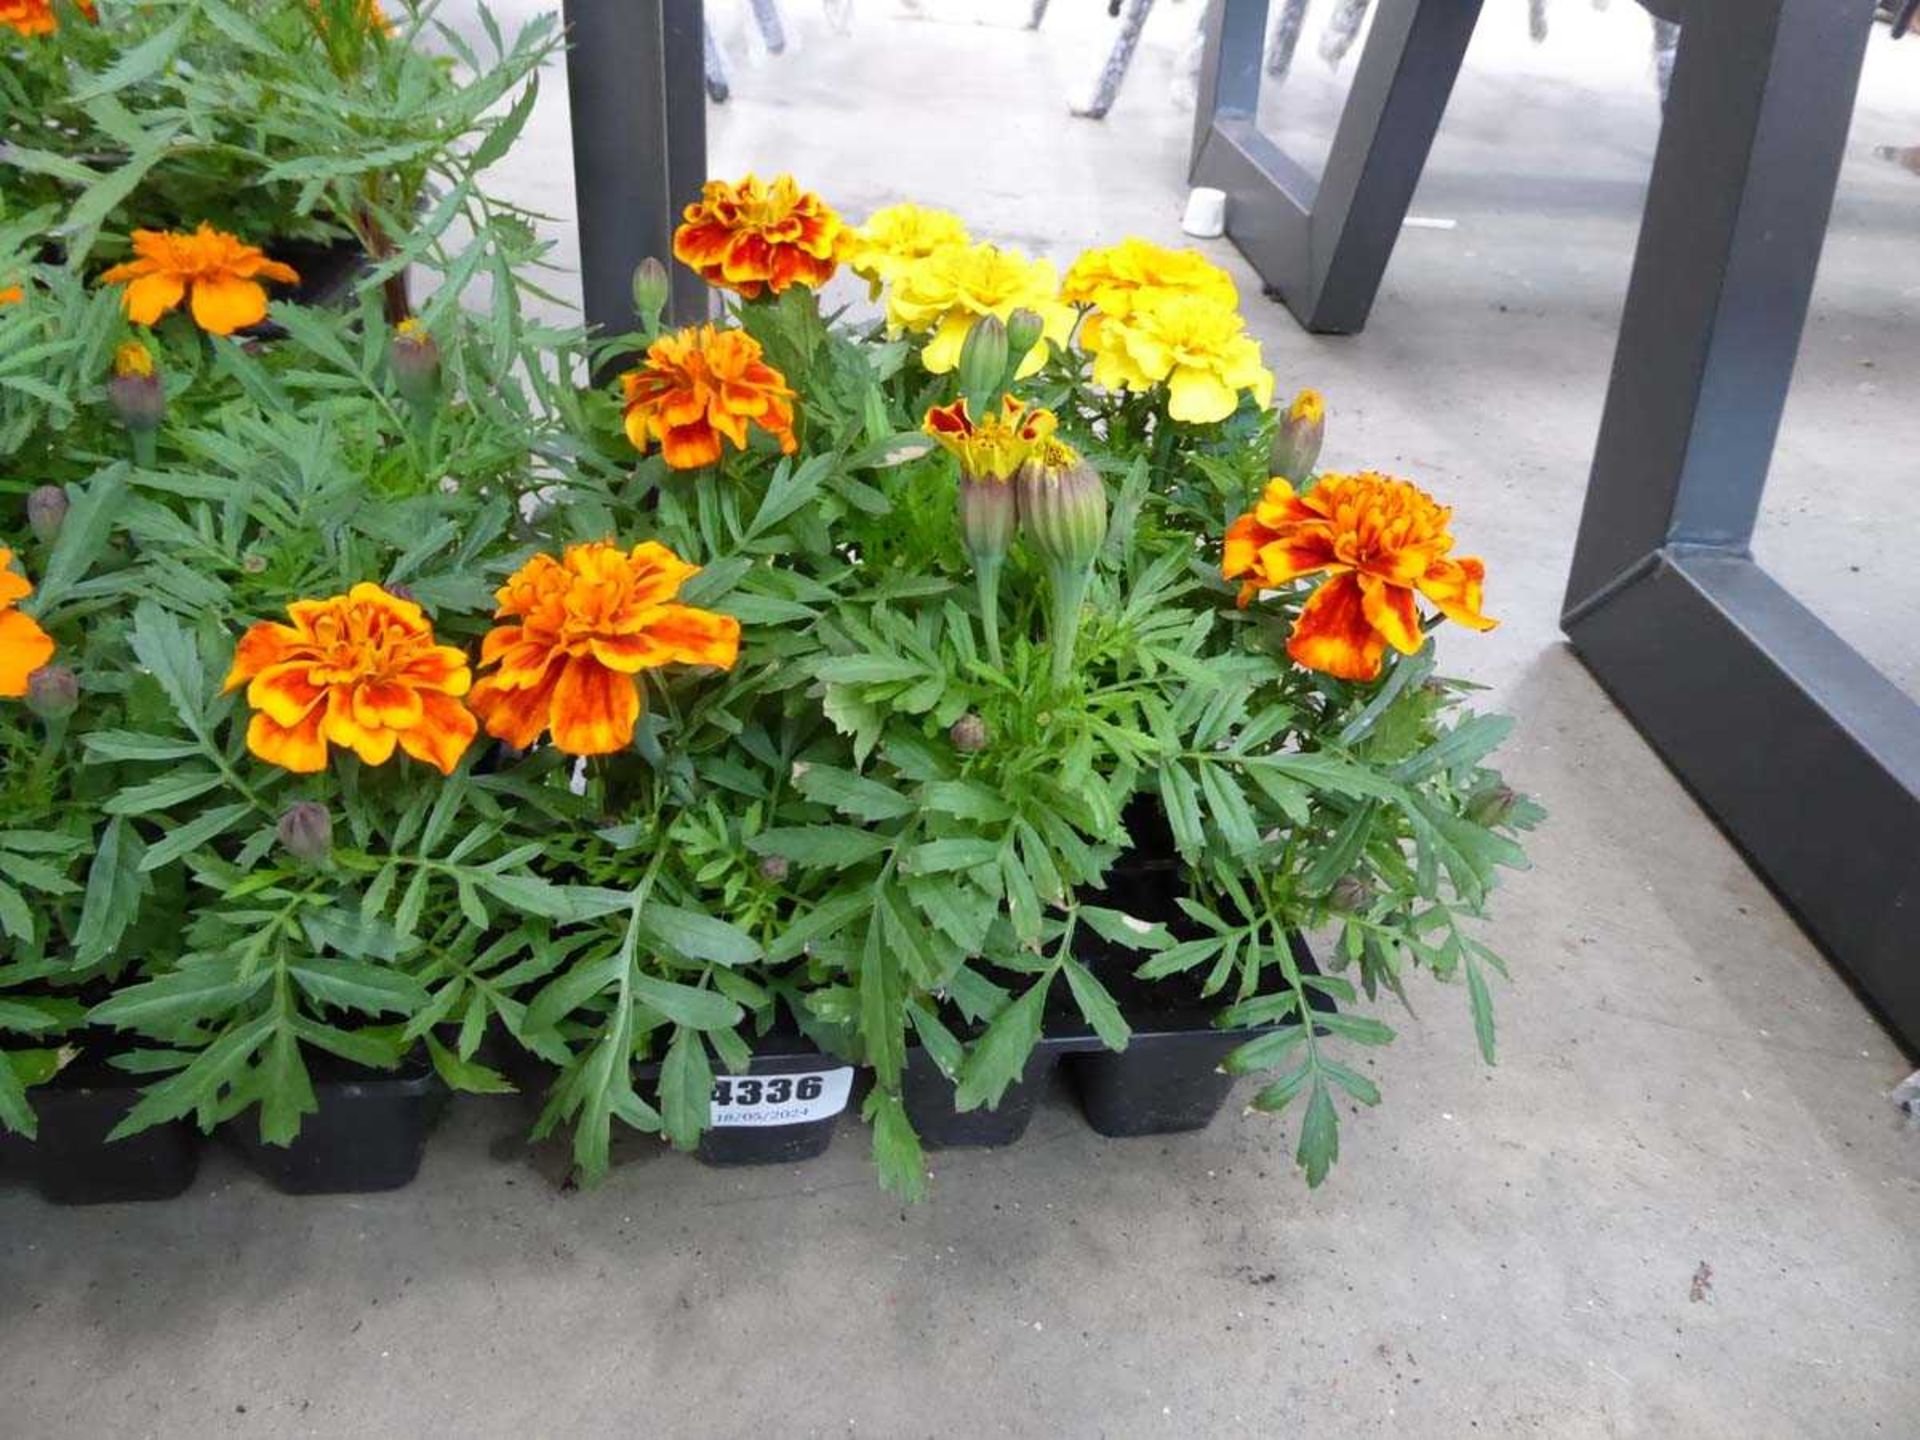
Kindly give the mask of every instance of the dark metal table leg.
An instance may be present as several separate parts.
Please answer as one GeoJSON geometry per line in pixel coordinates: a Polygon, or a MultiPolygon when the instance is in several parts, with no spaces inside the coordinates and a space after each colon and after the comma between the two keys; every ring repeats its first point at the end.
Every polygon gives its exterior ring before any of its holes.
{"type": "Polygon", "coordinates": [[[1569,584],[1563,625],[1582,660],[1805,926],[1911,1045],[1920,1042],[1920,708],[1755,564],[1749,547],[1824,240],[1872,15],[1874,0],[1691,0],[1681,37],[1569,584]]]}
{"type": "Polygon", "coordinates": [[[686,204],[697,198],[705,178],[706,152],[703,83],[703,4],[698,0],[564,0],[570,45],[567,61],[585,315],[589,323],[606,333],[628,330],[635,325],[630,286],[633,269],[648,255],[669,261],[672,280],[669,315],[681,324],[706,317],[709,293],[696,275],[671,261],[673,231],[686,204]]]}
{"type": "Polygon", "coordinates": [[[1365,323],[1480,12],[1482,0],[1381,0],[1321,177],[1317,179],[1264,136],[1257,123],[1262,43],[1268,0],[1217,0],[1209,16],[1190,176],[1193,184],[1219,187],[1229,193],[1227,233],[1306,329],[1324,333],[1356,333],[1365,323]]]}

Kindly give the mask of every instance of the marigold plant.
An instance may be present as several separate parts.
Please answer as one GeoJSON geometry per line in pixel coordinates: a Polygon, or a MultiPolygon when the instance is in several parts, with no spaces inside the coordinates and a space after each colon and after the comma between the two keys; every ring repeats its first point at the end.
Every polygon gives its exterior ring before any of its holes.
{"type": "Polygon", "coordinates": [[[1302,664],[1345,680],[1372,681],[1379,676],[1386,646],[1411,656],[1426,642],[1414,596],[1425,596],[1446,617],[1475,630],[1489,630],[1497,623],[1480,613],[1485,566],[1478,558],[1449,559],[1454,542],[1448,527],[1451,512],[1409,482],[1370,472],[1358,474],[1324,474],[1302,494],[1283,476],[1271,479],[1253,510],[1236,519],[1226,533],[1222,571],[1227,579],[1244,578],[1237,603],[1245,607],[1257,592],[1310,576],[1328,576],[1311,593],[1293,628],[1287,652],[1302,664]]]}
{"type": "Polygon", "coordinates": [[[239,642],[223,687],[227,692],[245,686],[247,703],[256,710],[247,728],[247,746],[257,757],[298,774],[324,770],[329,745],[350,749],[367,765],[383,765],[397,749],[450,775],[476,732],[476,721],[459,699],[471,688],[471,674],[463,651],[435,642],[432,625],[419,605],[364,582],[344,595],[290,604],[290,625],[260,621],[239,642]]]}
{"type": "Polygon", "coordinates": [[[870,282],[870,298],[877,298],[903,271],[943,250],[969,246],[973,241],[960,218],[948,212],[907,202],[880,208],[852,233],[846,261],[850,269],[870,282]]]}
{"type": "Polygon", "coordinates": [[[103,284],[124,284],[123,302],[128,318],[138,325],[152,325],[187,299],[194,322],[209,333],[223,336],[259,323],[267,314],[267,294],[262,281],[296,284],[300,275],[290,266],[270,259],[258,248],[203,222],[194,233],[178,233],[138,230],[131,236],[135,259],[108,269],[100,277],[103,284]]]}
{"type": "Polygon", "coordinates": [[[793,286],[817,289],[831,279],[848,238],[840,217],[815,193],[801,190],[791,175],[779,175],[769,184],[750,174],[739,181],[710,180],[704,185],[701,199],[688,206],[674,236],[674,255],[710,283],[752,299],[768,291],[776,295],[793,286]]]}
{"type": "Polygon", "coordinates": [[[1151,391],[1164,386],[1169,416],[1175,420],[1198,423],[1218,422],[1232,415],[1244,390],[1262,410],[1271,404],[1274,380],[1262,362],[1258,342],[1248,335],[1238,312],[1201,293],[1153,290],[1136,292],[1124,316],[1109,315],[1091,337],[1093,382],[1112,389],[1151,391]]]}
{"type": "Polygon", "coordinates": [[[1064,347],[1072,330],[1074,312],[1057,298],[1058,275],[1051,262],[1032,260],[1012,250],[983,242],[961,247],[942,248],[900,267],[886,293],[887,319],[894,329],[925,336],[919,359],[928,373],[947,374],[958,365],[963,344],[975,322],[986,315],[1005,321],[1017,310],[1026,309],[1041,318],[1041,335],[1018,360],[1017,378],[1033,375],[1047,359],[1051,347],[1064,347]]]}
{"type": "Polygon", "coordinates": [[[1091,249],[1078,256],[1062,281],[1061,298],[1092,309],[1081,323],[1080,341],[1090,352],[1099,350],[1101,327],[1108,317],[1125,319],[1141,296],[1152,294],[1188,294],[1200,296],[1229,311],[1238,310],[1239,296],[1231,275],[1192,249],[1170,249],[1133,236],[1113,246],[1091,249]]]}
{"type": "Polygon", "coordinates": [[[649,347],[642,366],[623,375],[625,431],[634,447],[644,453],[657,439],[668,467],[687,470],[710,465],[721,459],[723,437],[737,448],[746,447],[750,423],[774,436],[784,454],[794,452],[792,393],[781,373],[763,362],[761,345],[745,331],[704,324],[661,337],[649,347]]]}
{"type": "Polygon", "coordinates": [[[491,735],[524,749],[548,731],[561,752],[581,756],[610,754],[628,747],[644,705],[638,676],[645,671],[676,663],[731,669],[739,653],[739,620],[675,602],[674,596],[699,570],[657,542],[647,541],[626,549],[606,541],[573,545],[559,558],[536,554],[499,590],[497,618],[515,622],[494,627],[484,639],[481,665],[493,668],[476,686],[471,701],[491,735]]]}

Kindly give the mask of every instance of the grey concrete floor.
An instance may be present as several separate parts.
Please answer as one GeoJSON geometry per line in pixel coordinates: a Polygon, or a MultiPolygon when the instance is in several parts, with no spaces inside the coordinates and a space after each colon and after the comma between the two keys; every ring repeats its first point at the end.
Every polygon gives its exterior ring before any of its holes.
{"type": "MultiPolygon", "coordinates": [[[[595,1192],[557,1193],[551,1158],[526,1153],[511,1103],[461,1103],[410,1190],[360,1199],[283,1199],[216,1154],[190,1196],[163,1206],[57,1211],[22,1193],[0,1194],[0,1435],[1094,1435],[1909,1436],[1920,1428],[1920,1134],[1901,1127],[1885,1092],[1912,1067],[1562,647],[1554,626],[1656,128],[1640,13],[1559,5],[1548,45],[1525,46],[1523,5],[1493,0],[1415,209],[1455,227],[1407,231],[1368,333],[1339,341],[1303,336],[1276,307],[1247,303],[1283,387],[1318,384],[1333,404],[1329,462],[1396,469],[1455,503],[1461,540],[1488,558],[1494,634],[1450,637],[1446,660],[1521,721],[1506,764],[1554,813],[1487,931],[1515,968],[1501,1000],[1501,1064],[1478,1064],[1463,994],[1427,987],[1373,1067],[1385,1105],[1348,1119],[1342,1163],[1318,1193],[1299,1184],[1284,1127],[1231,1113],[1205,1133],[1160,1141],[1102,1142],[1057,1095],[1017,1149],[936,1157],[934,1198],[907,1211],[878,1194],[852,1123],[826,1159],[790,1169],[723,1173],[644,1148],[595,1192]]],[[[713,170],[793,168],[853,215],[903,195],[956,207],[986,233],[1058,257],[1131,231],[1176,240],[1189,116],[1168,97],[1192,7],[1159,7],[1129,90],[1105,127],[1065,117],[1109,30],[1098,6],[1062,5],[1037,38],[1009,23],[1022,6],[924,7],[927,19],[864,0],[851,37],[831,34],[812,5],[788,5],[798,52],[755,64],[727,4],[714,7],[738,60],[733,103],[712,115],[713,170]]],[[[1920,365],[1913,282],[1897,254],[1920,208],[1920,179],[1872,160],[1874,144],[1920,142],[1912,85],[1920,47],[1880,41],[1761,542],[1766,558],[1861,648],[1912,689],[1913,652],[1916,419],[1894,383],[1920,365]]],[[[564,95],[556,82],[503,180],[572,236],[564,95]]],[[[1259,286],[1228,246],[1211,246],[1255,298],[1259,286]]]]}

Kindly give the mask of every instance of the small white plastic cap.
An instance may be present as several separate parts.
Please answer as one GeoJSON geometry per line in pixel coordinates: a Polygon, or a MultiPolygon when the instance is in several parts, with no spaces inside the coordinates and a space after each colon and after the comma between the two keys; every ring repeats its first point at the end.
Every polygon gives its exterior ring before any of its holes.
{"type": "Polygon", "coordinates": [[[1225,191],[1209,187],[1196,187],[1190,192],[1182,223],[1182,229],[1187,235],[1199,238],[1217,238],[1223,235],[1226,205],[1225,191]]]}

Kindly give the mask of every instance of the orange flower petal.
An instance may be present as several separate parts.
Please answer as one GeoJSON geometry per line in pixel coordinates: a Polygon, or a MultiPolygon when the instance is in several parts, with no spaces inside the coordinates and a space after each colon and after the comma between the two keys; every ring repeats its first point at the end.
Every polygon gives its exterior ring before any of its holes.
{"type": "Polygon", "coordinates": [[[532,688],[508,689],[492,678],[484,678],[476,682],[468,701],[490,735],[520,749],[530,748],[548,727],[554,681],[548,680],[532,688]]]}
{"type": "Polygon", "coordinates": [[[564,753],[580,756],[613,753],[626,748],[632,741],[634,725],[642,709],[637,682],[586,657],[568,660],[555,687],[551,712],[551,726],[554,745],[564,753]]]}
{"type": "Polygon", "coordinates": [[[1310,597],[1293,628],[1287,651],[1300,665],[1350,681],[1371,681],[1379,675],[1386,642],[1367,619],[1359,582],[1352,573],[1342,573],[1323,583],[1310,597]]]}
{"type": "Polygon", "coordinates": [[[225,335],[258,323],[267,316],[267,297],[264,288],[253,280],[234,278],[196,279],[192,286],[191,310],[197,325],[212,334],[225,335]]]}
{"type": "Polygon", "coordinates": [[[326,767],[327,745],[322,733],[325,709],[317,706],[297,727],[283,727],[263,713],[254,714],[245,735],[248,749],[261,760],[296,773],[317,773],[326,767]]]}
{"type": "Polygon", "coordinates": [[[257,674],[247,686],[247,700],[250,706],[268,715],[278,724],[288,726],[298,725],[328,693],[326,688],[310,679],[313,663],[305,657],[271,666],[257,674]]]}
{"type": "Polygon", "coordinates": [[[325,707],[316,707],[316,713],[324,713],[320,731],[330,743],[352,749],[364,763],[377,766],[390,759],[397,745],[397,732],[388,729],[363,725],[356,714],[350,692],[344,687],[329,688],[325,707]]]}
{"type": "Polygon", "coordinates": [[[223,684],[223,692],[229,692],[250,681],[265,668],[281,663],[286,659],[289,645],[300,643],[302,638],[299,632],[273,622],[258,622],[245,633],[236,647],[232,665],[223,684]]]}
{"type": "Polygon", "coordinates": [[[1436,561],[1417,583],[1420,590],[1448,619],[1482,632],[1495,628],[1498,622],[1481,614],[1483,584],[1485,571],[1484,563],[1477,558],[1465,557],[1457,561],[1436,561]]]}
{"type": "Polygon", "coordinates": [[[12,569],[14,554],[10,547],[0,546],[0,605],[11,605],[33,594],[33,584],[22,575],[12,569]]]}
{"type": "Polygon", "coordinates": [[[421,722],[400,733],[400,745],[413,758],[435,766],[444,774],[451,774],[477,732],[478,723],[472,713],[452,697],[435,692],[421,694],[424,715],[421,722]]]}
{"type": "Polygon", "coordinates": [[[137,325],[150,326],[158,322],[161,317],[179,305],[186,292],[186,281],[179,276],[170,274],[143,274],[129,282],[123,296],[123,307],[128,318],[137,325]]]}
{"type": "Polygon", "coordinates": [[[17,698],[26,695],[29,676],[52,659],[56,648],[53,641],[33,618],[11,608],[0,609],[0,697],[17,698]]]}
{"type": "Polygon", "coordinates": [[[1407,654],[1416,653],[1425,641],[1412,591],[1389,583],[1378,576],[1360,575],[1358,579],[1361,591],[1363,612],[1369,625],[1397,650],[1407,654]]]}
{"type": "Polygon", "coordinates": [[[665,650],[668,659],[687,664],[708,665],[730,670],[737,660],[741,631],[739,622],[735,617],[677,604],[661,605],[649,619],[647,635],[665,650]]]}

